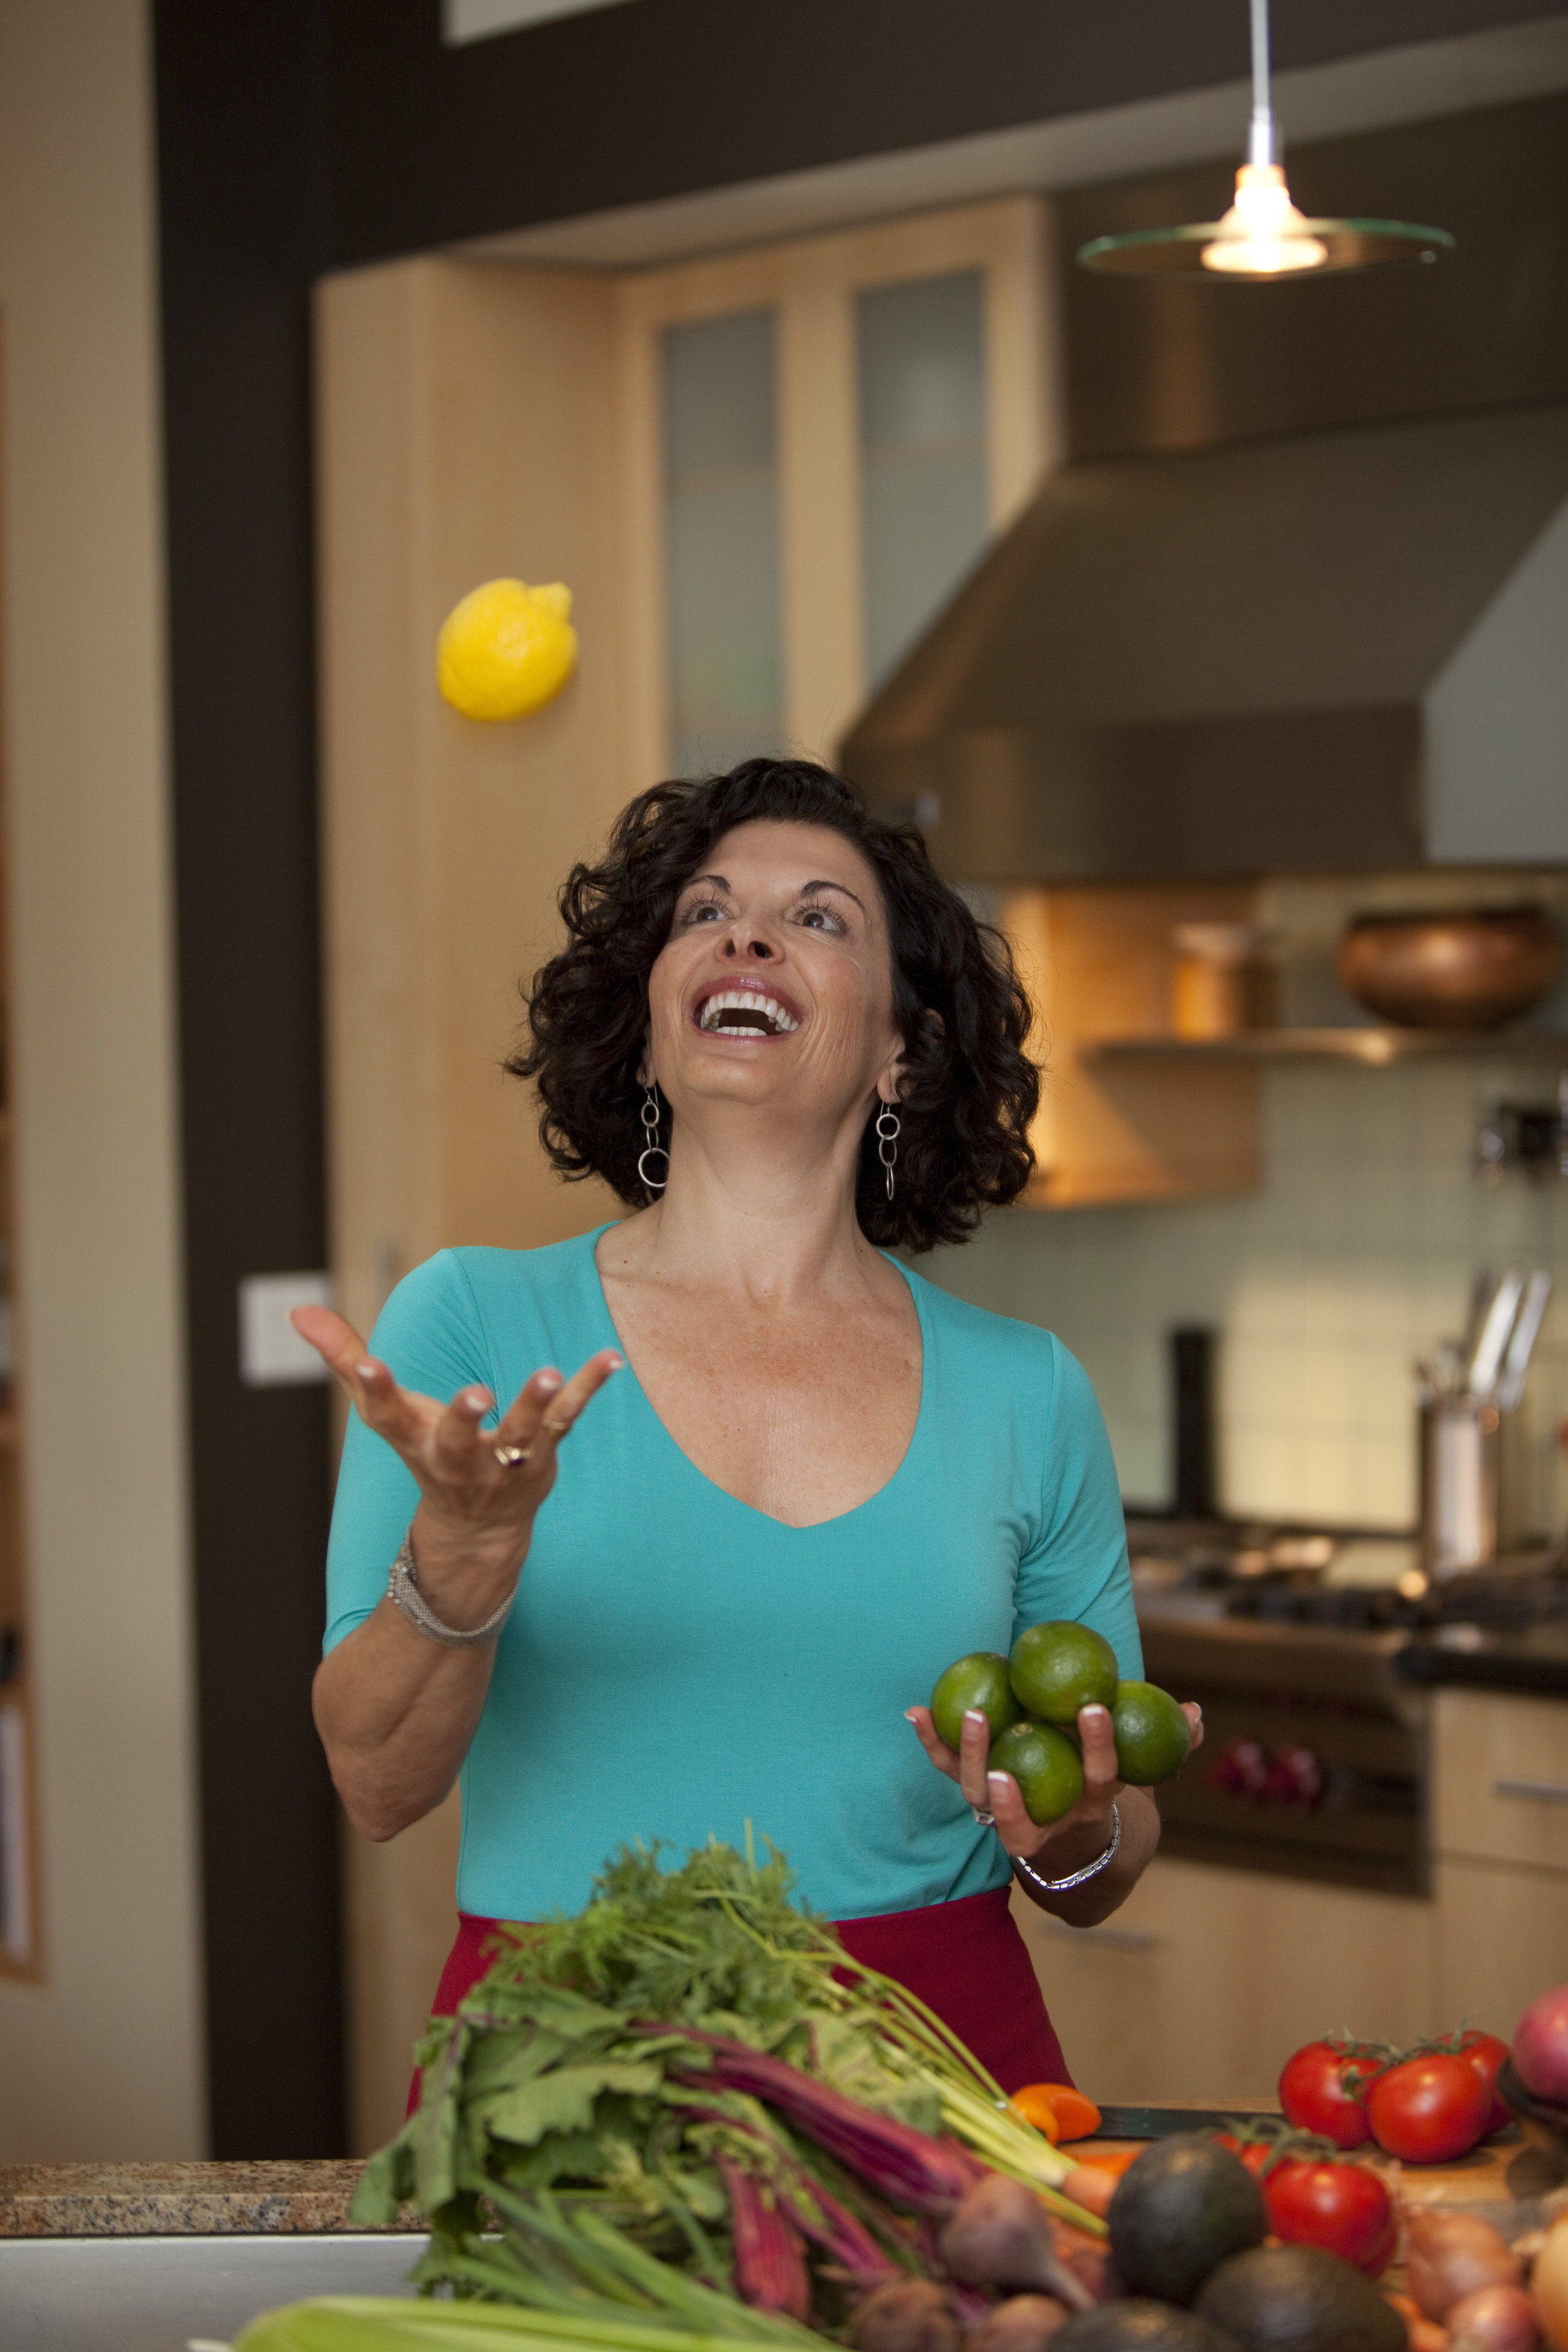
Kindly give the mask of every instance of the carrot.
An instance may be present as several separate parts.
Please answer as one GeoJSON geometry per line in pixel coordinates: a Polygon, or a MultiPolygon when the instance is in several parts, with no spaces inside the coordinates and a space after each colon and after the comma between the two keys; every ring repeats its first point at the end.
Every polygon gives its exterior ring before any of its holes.
{"type": "Polygon", "coordinates": [[[1041,2084],[1027,2085],[1012,2095],[1011,2105],[1030,2123],[1044,2133],[1054,2143],[1088,2137],[1100,2128],[1101,2118],[1100,2109],[1083,2095],[1068,2085],[1041,2084]]]}

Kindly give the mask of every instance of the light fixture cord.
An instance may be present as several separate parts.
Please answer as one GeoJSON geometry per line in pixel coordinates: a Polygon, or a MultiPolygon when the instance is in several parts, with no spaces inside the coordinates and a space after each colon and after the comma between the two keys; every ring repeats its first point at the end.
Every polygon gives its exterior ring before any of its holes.
{"type": "Polygon", "coordinates": [[[1248,147],[1248,162],[1253,164],[1269,164],[1276,161],[1274,130],[1270,96],[1268,0],[1249,0],[1253,94],[1253,105],[1248,147]]]}

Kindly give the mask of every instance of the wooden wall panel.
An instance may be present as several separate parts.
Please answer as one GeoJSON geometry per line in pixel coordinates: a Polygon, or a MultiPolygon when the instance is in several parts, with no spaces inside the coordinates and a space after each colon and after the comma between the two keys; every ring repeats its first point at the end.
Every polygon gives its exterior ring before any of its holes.
{"type": "MultiPolygon", "coordinates": [[[[333,1255],[343,1307],[365,1329],[399,1275],[447,1244],[541,1245],[616,1213],[604,1187],[561,1185],[538,1148],[530,1097],[498,1067],[521,1018],[518,985],[556,940],[555,889],[643,777],[627,772],[622,701],[624,628],[613,285],[596,277],[421,260],[328,280],[318,293],[326,938],[333,1255]],[[526,722],[488,727],[461,719],[436,693],[433,650],[440,620],[460,594],[487,578],[508,574],[571,585],[584,648],[580,675],[557,703],[526,722]]],[[[383,1848],[351,1838],[348,1884],[354,2144],[374,2146],[401,2117],[411,2042],[422,2023],[453,1927],[458,1809],[455,1801],[383,1848]]]]}

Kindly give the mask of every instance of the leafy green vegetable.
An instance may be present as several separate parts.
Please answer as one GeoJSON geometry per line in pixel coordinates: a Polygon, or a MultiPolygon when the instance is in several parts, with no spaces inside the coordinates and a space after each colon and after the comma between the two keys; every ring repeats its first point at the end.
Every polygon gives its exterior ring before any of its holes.
{"type": "Polygon", "coordinates": [[[625,1848],[601,1873],[589,1905],[574,1917],[500,1931],[496,1960],[450,2019],[433,2020],[416,2054],[423,2074],[419,2106],[396,2139],[368,2164],[352,2209],[357,2222],[386,2224],[410,2201],[431,2225],[417,2283],[489,2305],[528,2305],[538,2320],[636,2321],[643,2336],[802,2341],[802,2326],[765,2303],[764,2264],[737,2254],[737,2235],[808,2248],[813,2318],[819,2327],[842,2322],[854,2284],[930,2265],[912,2212],[956,2192],[969,2175],[947,2132],[1024,2180],[1094,2235],[1104,2228],[1052,2190],[1069,2165],[1011,2110],[996,2085],[944,2026],[905,1990],[850,1961],[830,1924],[794,1903],[787,1863],[771,1849],[764,1862],[713,1842],[667,1869],[659,1849],[625,1848]]]}

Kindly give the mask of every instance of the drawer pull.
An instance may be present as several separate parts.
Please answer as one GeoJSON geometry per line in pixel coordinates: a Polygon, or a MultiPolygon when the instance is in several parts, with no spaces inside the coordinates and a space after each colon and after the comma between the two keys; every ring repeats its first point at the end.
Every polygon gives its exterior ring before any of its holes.
{"type": "Polygon", "coordinates": [[[1047,1916],[1043,1919],[1044,1931],[1050,1939],[1069,1941],[1078,1946],[1089,1945],[1129,1953],[1148,1951],[1156,1945],[1160,1938],[1149,1931],[1105,1926],[1096,1926],[1078,1928],[1047,1916]]]}
{"type": "Polygon", "coordinates": [[[1493,1795],[1540,1802],[1568,1805],[1568,1784],[1523,1779],[1502,1778],[1493,1781],[1493,1795]]]}

